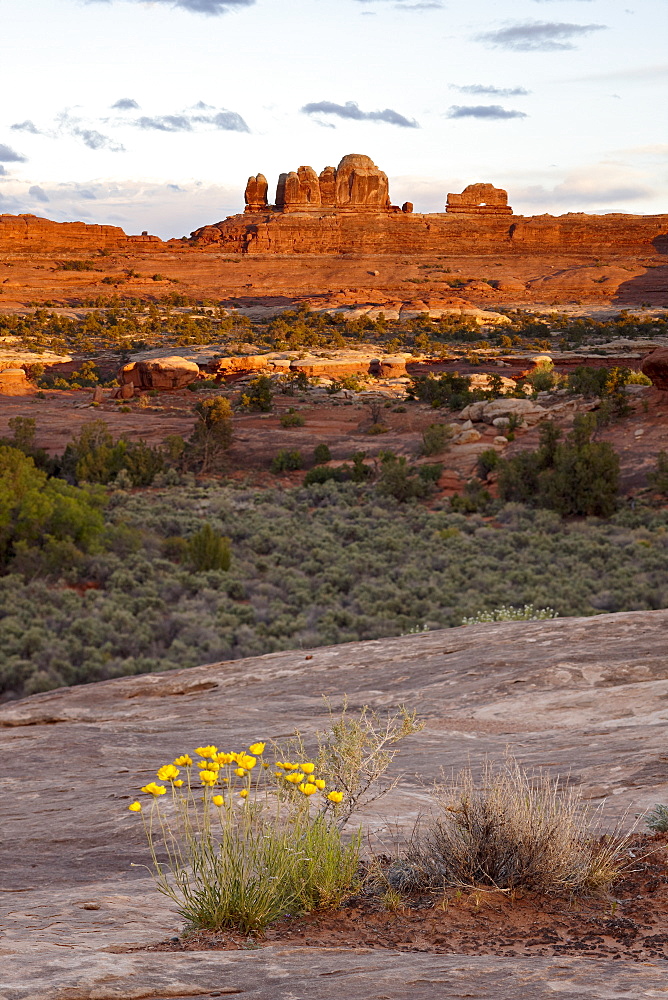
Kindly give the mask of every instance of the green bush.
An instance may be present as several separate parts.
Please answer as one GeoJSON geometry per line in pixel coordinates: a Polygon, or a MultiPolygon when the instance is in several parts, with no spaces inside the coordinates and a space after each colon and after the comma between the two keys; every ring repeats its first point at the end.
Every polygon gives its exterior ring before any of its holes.
{"type": "Polygon", "coordinates": [[[422,437],[421,454],[428,456],[441,453],[446,450],[453,435],[453,428],[447,425],[436,423],[431,423],[423,432],[422,437]]]}
{"type": "Polygon", "coordinates": [[[157,474],[163,470],[165,464],[162,452],[147,445],[144,441],[134,442],[121,437],[115,443],[105,421],[95,420],[84,424],[78,437],[73,438],[62,456],[61,468],[64,475],[70,476],[80,483],[108,484],[116,480],[121,472],[126,472],[131,486],[142,487],[150,485],[157,474]]]}
{"type": "Polygon", "coordinates": [[[294,471],[302,468],[303,464],[302,456],[300,450],[293,450],[281,449],[273,459],[271,465],[271,471],[274,473],[279,473],[287,471],[294,471]]]}
{"type": "MultiPolygon", "coordinates": [[[[231,445],[233,436],[232,409],[229,399],[219,396],[199,401],[194,408],[198,418],[189,442],[188,458],[190,462],[195,464],[201,472],[220,471],[224,455],[231,445]]],[[[173,452],[179,446],[172,436],[169,440],[174,446],[168,445],[173,452]]]]}
{"type": "Polygon", "coordinates": [[[211,525],[207,523],[187,541],[187,553],[189,560],[196,572],[203,572],[213,570],[229,571],[231,558],[230,549],[230,539],[217,533],[211,525]]]}
{"type": "Polygon", "coordinates": [[[477,469],[478,475],[481,480],[486,480],[490,472],[494,471],[498,466],[500,459],[499,453],[493,448],[489,448],[484,451],[478,456],[477,463],[477,469]]]}
{"type": "Polygon", "coordinates": [[[668,806],[661,804],[656,804],[653,809],[649,812],[645,818],[646,825],[655,833],[664,833],[668,832],[668,806]]]}
{"type": "Polygon", "coordinates": [[[534,452],[523,452],[513,458],[499,461],[498,490],[502,500],[525,503],[554,510],[563,516],[592,516],[609,517],[616,509],[619,484],[619,459],[609,442],[595,442],[591,440],[596,419],[587,414],[577,416],[571,433],[564,444],[559,443],[560,432],[552,423],[543,424],[540,431],[540,448],[534,452]]]}
{"type": "Polygon", "coordinates": [[[657,461],[655,470],[647,475],[648,481],[653,489],[658,493],[668,497],[668,453],[665,451],[660,451],[657,457],[657,461]]]}
{"type": "Polygon", "coordinates": [[[103,530],[103,520],[98,499],[88,492],[69,485],[59,479],[48,477],[46,473],[36,467],[33,460],[18,449],[0,445],[0,566],[6,566],[19,551],[25,556],[27,548],[42,549],[53,555],[55,551],[74,553],[76,549],[90,552],[99,541],[103,530]],[[64,547],[58,543],[68,543],[64,547]]]}
{"type": "Polygon", "coordinates": [[[268,412],[272,410],[273,392],[271,377],[264,375],[260,375],[249,382],[247,389],[241,396],[241,406],[246,409],[264,412],[268,412]]]}
{"type": "Polygon", "coordinates": [[[280,417],[280,425],[285,428],[296,427],[301,427],[305,425],[305,419],[301,414],[297,413],[291,408],[288,412],[284,414],[280,417]]]}
{"type": "Polygon", "coordinates": [[[326,443],[321,443],[315,446],[313,454],[313,460],[316,465],[323,464],[331,460],[332,457],[330,449],[326,443]]]}

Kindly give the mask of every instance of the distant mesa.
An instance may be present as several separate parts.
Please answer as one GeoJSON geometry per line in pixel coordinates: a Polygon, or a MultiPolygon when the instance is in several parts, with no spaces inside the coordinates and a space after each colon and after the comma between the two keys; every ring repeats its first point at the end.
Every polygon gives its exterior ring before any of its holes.
{"type": "Polygon", "coordinates": [[[446,207],[446,213],[496,215],[512,215],[512,209],[508,204],[508,197],[507,192],[488,183],[475,183],[467,186],[461,194],[448,193],[446,207]]]}

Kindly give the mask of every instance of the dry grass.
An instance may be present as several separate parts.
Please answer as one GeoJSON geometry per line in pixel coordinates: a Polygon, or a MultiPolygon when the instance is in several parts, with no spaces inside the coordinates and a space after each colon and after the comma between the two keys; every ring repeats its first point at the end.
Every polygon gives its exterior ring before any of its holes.
{"type": "Polygon", "coordinates": [[[411,846],[402,860],[394,864],[388,874],[389,882],[399,889],[459,887],[484,887],[510,891],[520,889],[553,893],[605,890],[621,875],[629,860],[622,854],[629,838],[618,835],[604,836],[590,826],[592,817],[576,789],[563,788],[559,780],[542,772],[528,773],[513,759],[508,759],[501,768],[487,763],[478,782],[470,770],[463,771],[454,780],[435,789],[436,810],[415,832],[411,846]]]}

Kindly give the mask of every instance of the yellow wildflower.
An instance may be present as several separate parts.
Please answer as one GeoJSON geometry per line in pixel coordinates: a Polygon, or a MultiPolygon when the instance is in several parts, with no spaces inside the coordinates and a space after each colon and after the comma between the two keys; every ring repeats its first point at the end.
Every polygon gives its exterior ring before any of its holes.
{"type": "Polygon", "coordinates": [[[135,801],[129,805],[128,809],[133,812],[140,812],[142,809],[141,803],[137,801],[135,801]]]}
{"type": "Polygon", "coordinates": [[[278,765],[282,767],[286,770],[291,770],[296,769],[299,765],[292,763],[288,762],[284,762],[278,765]]]}
{"type": "Polygon", "coordinates": [[[216,756],[216,760],[219,765],[228,765],[233,762],[233,754],[224,752],[219,752],[216,756]]]}
{"type": "Polygon", "coordinates": [[[301,774],[294,772],[285,776],[287,781],[298,784],[303,780],[304,776],[301,774]]]}
{"type": "Polygon", "coordinates": [[[203,760],[198,762],[197,766],[201,769],[206,770],[218,770],[220,766],[216,760],[203,760]]]}
{"type": "Polygon", "coordinates": [[[275,777],[284,777],[283,772],[277,771],[275,771],[274,774],[275,777]]]}
{"type": "Polygon", "coordinates": [[[184,783],[185,782],[181,779],[180,779],[173,781],[173,785],[176,787],[182,787],[184,783]]]}
{"type": "Polygon", "coordinates": [[[211,798],[213,799],[212,800],[213,804],[219,807],[223,806],[224,803],[224,799],[222,795],[216,795],[211,798]]]}
{"type": "Polygon", "coordinates": [[[315,769],[315,764],[308,762],[300,765],[301,770],[306,774],[312,774],[315,769]]]}
{"type": "Polygon", "coordinates": [[[180,772],[178,768],[171,764],[162,766],[158,769],[157,774],[158,779],[162,781],[167,781],[172,780],[178,776],[180,772]]]}
{"type": "Polygon", "coordinates": [[[211,758],[215,757],[218,752],[218,748],[213,745],[207,745],[209,746],[198,747],[195,752],[204,758],[211,758]]]}
{"type": "Polygon", "coordinates": [[[249,746],[249,750],[251,754],[261,755],[264,751],[266,744],[262,742],[258,742],[249,746]]]}
{"type": "Polygon", "coordinates": [[[340,803],[343,798],[343,793],[339,791],[332,791],[326,796],[329,800],[335,803],[340,803]]]}
{"type": "Polygon", "coordinates": [[[242,777],[247,773],[245,769],[242,767],[237,767],[234,772],[237,776],[242,777]]]}
{"type": "Polygon", "coordinates": [[[314,783],[319,790],[323,791],[327,783],[322,779],[316,779],[315,778],[314,783]]]}
{"type": "Polygon", "coordinates": [[[207,786],[212,786],[216,783],[217,779],[217,772],[210,770],[202,770],[200,773],[200,778],[203,784],[207,786]]]}
{"type": "Polygon", "coordinates": [[[306,782],[299,785],[299,788],[302,793],[307,796],[313,794],[317,791],[316,785],[310,782],[306,782]]]}
{"type": "Polygon", "coordinates": [[[187,753],[176,758],[173,762],[175,766],[183,766],[187,767],[191,766],[193,762],[191,757],[187,753]]]}
{"type": "Polygon", "coordinates": [[[166,793],[166,789],[165,786],[159,785],[154,782],[151,782],[141,788],[142,792],[156,796],[162,795],[166,793]]]}
{"type": "Polygon", "coordinates": [[[248,789],[242,789],[239,793],[240,797],[245,798],[249,795],[248,789]]]}
{"type": "Polygon", "coordinates": [[[238,757],[238,764],[243,767],[249,770],[253,768],[256,765],[257,761],[256,757],[246,754],[239,754],[238,757]]]}

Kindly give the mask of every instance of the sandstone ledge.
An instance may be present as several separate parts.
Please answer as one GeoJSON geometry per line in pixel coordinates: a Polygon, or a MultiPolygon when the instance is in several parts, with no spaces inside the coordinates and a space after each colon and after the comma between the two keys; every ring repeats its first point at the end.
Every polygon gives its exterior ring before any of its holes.
{"type": "Polygon", "coordinates": [[[358,1000],[438,1000],[472,995],[491,1000],[562,998],[628,998],[662,996],[668,981],[668,961],[653,965],[566,958],[470,956],[272,947],[249,953],[130,954],[127,950],[180,932],[180,919],[139,866],[147,861],[140,826],[127,811],[128,799],[159,763],[202,742],[246,743],[252,738],[284,736],[297,726],[307,734],[326,720],[322,691],[337,705],[346,693],[352,707],[367,703],[381,710],[404,702],[426,718],[426,730],[412,739],[400,763],[405,773],[400,786],[361,817],[371,830],[390,837],[396,818],[408,828],[427,804],[426,785],[441,772],[513,751],[523,764],[565,774],[614,821],[668,799],[668,767],[664,761],[668,671],[665,649],[668,610],[527,623],[499,623],[270,655],[54,691],[0,706],[0,748],[8,765],[3,800],[0,1000],[116,1000],[237,994],[258,1000],[325,1000],[343,995],[358,1000]]]}

